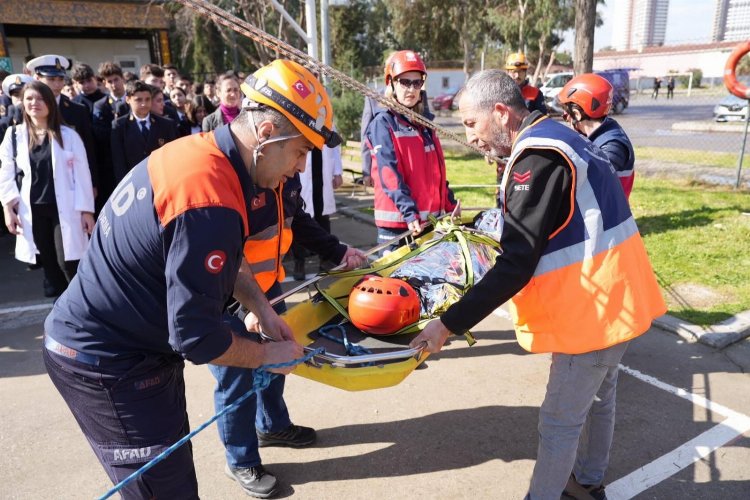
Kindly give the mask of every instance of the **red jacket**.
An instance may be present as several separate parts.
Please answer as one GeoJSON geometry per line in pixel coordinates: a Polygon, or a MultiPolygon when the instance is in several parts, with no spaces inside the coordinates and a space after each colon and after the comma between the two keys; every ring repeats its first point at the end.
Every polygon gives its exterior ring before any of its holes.
{"type": "Polygon", "coordinates": [[[376,225],[380,227],[398,229],[407,229],[407,224],[415,220],[425,221],[430,214],[437,216],[453,210],[456,202],[446,180],[446,168],[442,149],[438,138],[432,130],[410,122],[403,116],[388,110],[378,113],[370,124],[365,135],[365,140],[372,157],[372,175],[375,190],[374,213],[376,225]]]}

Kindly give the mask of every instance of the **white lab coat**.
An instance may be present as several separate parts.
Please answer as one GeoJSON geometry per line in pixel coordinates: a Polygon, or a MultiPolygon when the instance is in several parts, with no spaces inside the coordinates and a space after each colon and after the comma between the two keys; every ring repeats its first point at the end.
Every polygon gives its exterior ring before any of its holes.
{"type": "MultiPolygon", "coordinates": [[[[61,130],[64,150],[57,141],[52,140],[52,163],[55,193],[60,223],[65,261],[80,260],[88,245],[89,238],[82,226],[82,212],[94,212],[94,200],[92,183],[85,149],[82,141],[76,130],[62,125],[61,130]]],[[[16,160],[17,166],[24,174],[20,194],[16,186],[11,136],[13,128],[9,127],[0,146],[0,202],[6,205],[20,198],[18,213],[22,225],[21,232],[16,239],[15,255],[18,260],[29,263],[36,263],[37,248],[33,241],[32,222],[30,203],[30,189],[32,177],[29,155],[28,132],[25,124],[16,126],[17,152],[16,160]]]]}
{"type": "MultiPolygon", "coordinates": [[[[336,212],[336,205],[332,183],[334,175],[343,175],[341,155],[341,145],[334,148],[329,148],[325,145],[322,150],[322,168],[323,190],[323,198],[324,206],[322,215],[329,215],[336,212]]],[[[300,174],[301,188],[301,195],[305,202],[305,211],[312,216],[314,215],[313,201],[312,182],[311,152],[307,157],[305,171],[300,174]]]]}

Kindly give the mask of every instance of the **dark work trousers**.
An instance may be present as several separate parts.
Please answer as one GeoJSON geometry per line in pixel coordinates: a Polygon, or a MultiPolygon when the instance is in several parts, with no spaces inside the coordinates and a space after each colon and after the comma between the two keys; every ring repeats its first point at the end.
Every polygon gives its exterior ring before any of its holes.
{"type": "MultiPolygon", "coordinates": [[[[313,148],[312,153],[311,162],[312,197],[313,205],[313,218],[326,232],[331,233],[330,219],[328,215],[323,215],[324,206],[323,193],[324,180],[323,177],[322,154],[321,149],[313,148]]],[[[305,248],[297,243],[293,242],[291,250],[295,260],[303,262],[306,254],[305,248]]],[[[327,181],[332,182],[332,178],[327,181]]]]}
{"type": "Polygon", "coordinates": [[[70,261],[65,260],[62,237],[58,213],[56,204],[31,204],[32,230],[34,242],[39,252],[41,262],[47,282],[60,293],[64,291],[77,272],[78,260],[70,261]]]}
{"type": "MultiPolygon", "coordinates": [[[[189,432],[183,373],[184,364],[180,357],[161,355],[144,355],[140,362],[114,363],[104,360],[98,365],[87,364],[77,360],[70,349],[61,349],[66,355],[43,348],[43,357],[50,378],[70,409],[83,433],[112,482],[116,484],[130,475],[189,432]]],[[[191,443],[187,442],[166,458],[120,490],[123,499],[198,499],[197,480],[193,464],[191,443]]]]}

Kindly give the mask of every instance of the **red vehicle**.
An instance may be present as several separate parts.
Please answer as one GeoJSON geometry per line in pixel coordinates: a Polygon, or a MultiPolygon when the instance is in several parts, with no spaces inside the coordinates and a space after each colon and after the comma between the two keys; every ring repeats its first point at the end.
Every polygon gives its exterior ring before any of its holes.
{"type": "Polygon", "coordinates": [[[436,111],[445,110],[455,110],[458,106],[457,102],[454,103],[454,99],[459,90],[458,86],[457,88],[448,89],[442,93],[433,98],[432,103],[432,109],[436,111]]]}

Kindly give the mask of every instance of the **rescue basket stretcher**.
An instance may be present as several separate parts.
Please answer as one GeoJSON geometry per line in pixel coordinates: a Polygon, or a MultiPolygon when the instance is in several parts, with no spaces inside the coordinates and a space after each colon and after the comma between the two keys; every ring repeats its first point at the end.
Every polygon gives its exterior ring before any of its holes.
{"type": "MultiPolygon", "coordinates": [[[[378,389],[398,385],[430,355],[422,347],[409,348],[409,342],[419,334],[429,321],[444,311],[473,285],[477,264],[475,255],[469,255],[469,243],[489,247],[494,257],[500,251],[498,242],[486,234],[463,225],[453,223],[452,219],[446,217],[440,221],[435,220],[433,230],[373,262],[369,268],[352,271],[333,272],[317,276],[295,287],[273,300],[272,304],[279,302],[302,290],[308,289],[309,298],[289,308],[282,316],[293,332],[297,341],[309,352],[322,348],[324,352],[315,355],[309,362],[298,365],[292,373],[328,385],[350,391],[378,389]],[[423,314],[420,320],[390,335],[369,335],[355,327],[348,318],[347,309],[351,290],[365,275],[374,274],[386,277],[400,271],[406,263],[444,242],[450,242],[457,250],[454,264],[463,268],[466,283],[451,300],[447,301],[428,314],[423,314]]],[[[371,255],[388,246],[389,242],[369,250],[366,255],[371,255]]],[[[492,262],[483,264],[484,272],[495,260],[492,256],[492,262]]],[[[467,341],[472,344],[474,339],[467,333],[467,341]]],[[[393,240],[405,237],[407,232],[393,240]]]]}

